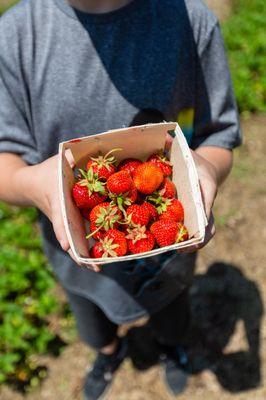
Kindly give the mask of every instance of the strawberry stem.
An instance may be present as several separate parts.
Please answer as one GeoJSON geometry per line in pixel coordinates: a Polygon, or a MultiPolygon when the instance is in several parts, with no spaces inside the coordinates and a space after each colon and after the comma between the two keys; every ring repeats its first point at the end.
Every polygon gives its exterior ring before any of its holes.
{"type": "Polygon", "coordinates": [[[117,151],[121,151],[124,149],[120,148],[116,148],[111,150],[104,156],[104,160],[106,160],[111,153],[112,155],[112,153],[117,151]]]}
{"type": "Polygon", "coordinates": [[[92,237],[101,230],[101,229],[104,225],[104,223],[102,223],[96,230],[92,232],[88,235],[87,234],[86,239],[90,239],[92,237]]]}

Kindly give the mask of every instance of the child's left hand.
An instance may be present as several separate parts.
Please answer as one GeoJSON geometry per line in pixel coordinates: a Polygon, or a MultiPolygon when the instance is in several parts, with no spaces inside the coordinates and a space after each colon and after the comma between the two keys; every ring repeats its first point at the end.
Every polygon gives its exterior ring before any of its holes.
{"type": "MultiPolygon", "coordinates": [[[[210,241],[215,234],[215,230],[214,217],[212,211],[213,204],[217,194],[218,185],[218,181],[216,171],[213,165],[209,162],[203,157],[195,152],[196,151],[191,150],[192,154],[197,170],[199,178],[201,191],[206,215],[208,221],[208,225],[206,226],[204,242],[199,245],[193,245],[177,252],[186,252],[184,253],[194,252],[203,247],[210,241]]],[[[165,149],[170,150],[173,139],[168,133],[166,140],[166,144],[165,149]]]]}
{"type": "Polygon", "coordinates": [[[212,238],[215,234],[215,230],[214,217],[212,211],[213,204],[217,194],[218,187],[218,183],[216,171],[213,165],[200,155],[193,151],[192,150],[192,155],[196,166],[199,178],[202,195],[206,216],[208,220],[208,224],[205,231],[205,238],[203,243],[199,245],[192,246],[186,249],[187,250],[192,252],[197,250],[205,246],[212,238]]]}

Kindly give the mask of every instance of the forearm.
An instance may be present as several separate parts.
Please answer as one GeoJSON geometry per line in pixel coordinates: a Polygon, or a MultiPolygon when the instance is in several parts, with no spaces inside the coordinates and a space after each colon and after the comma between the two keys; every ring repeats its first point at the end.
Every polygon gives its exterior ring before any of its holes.
{"type": "Polygon", "coordinates": [[[35,205],[34,201],[33,190],[32,191],[34,176],[33,172],[33,167],[28,166],[20,156],[14,154],[8,153],[0,153],[0,200],[8,203],[19,206],[33,206],[35,205]]]}
{"type": "Polygon", "coordinates": [[[213,166],[216,177],[216,181],[218,186],[224,181],[230,172],[232,167],[233,161],[233,155],[232,151],[223,148],[210,146],[202,146],[195,150],[195,153],[199,155],[209,162],[213,166]]]}

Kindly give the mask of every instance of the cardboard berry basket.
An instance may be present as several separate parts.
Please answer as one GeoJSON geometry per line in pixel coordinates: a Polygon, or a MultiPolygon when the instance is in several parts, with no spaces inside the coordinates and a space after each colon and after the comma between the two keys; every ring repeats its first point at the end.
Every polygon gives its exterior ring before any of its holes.
{"type": "Polygon", "coordinates": [[[189,147],[181,130],[177,123],[158,123],[109,131],[101,134],[93,135],[60,143],[59,148],[59,183],[62,212],[66,231],[72,251],[78,262],[85,264],[95,263],[100,264],[123,261],[152,256],[172,250],[179,250],[184,249],[194,244],[199,244],[203,242],[205,233],[206,221],[202,200],[197,172],[189,147]],[[184,206],[185,216],[185,224],[189,233],[189,240],[187,241],[135,255],[127,255],[123,257],[93,259],[88,255],[91,244],[85,237],[89,231],[89,227],[82,217],[72,198],[72,188],[75,181],[74,170],[68,160],[74,159],[76,168],[84,168],[89,156],[97,156],[100,151],[103,155],[115,147],[124,149],[116,153],[116,158],[120,161],[125,158],[138,158],[144,161],[151,154],[165,148],[167,133],[171,131],[175,136],[169,152],[170,160],[173,165],[173,181],[177,188],[178,197],[184,206]]]}

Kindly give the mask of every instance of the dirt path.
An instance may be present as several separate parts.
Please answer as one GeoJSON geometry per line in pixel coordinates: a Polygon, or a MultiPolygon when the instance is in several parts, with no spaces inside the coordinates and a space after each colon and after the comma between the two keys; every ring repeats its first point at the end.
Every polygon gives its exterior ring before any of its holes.
{"type": "MultiPolygon", "coordinates": [[[[179,399],[184,400],[201,400],[203,396],[207,400],[245,400],[249,399],[262,400],[266,399],[266,388],[262,386],[262,381],[266,382],[266,328],[265,319],[260,326],[266,295],[265,246],[266,230],[263,223],[266,219],[265,197],[266,193],[265,184],[266,168],[265,164],[266,142],[265,136],[266,116],[259,116],[243,122],[243,128],[245,135],[245,143],[240,150],[236,151],[234,169],[226,184],[222,189],[216,204],[216,212],[218,231],[213,241],[200,252],[196,274],[195,283],[191,292],[191,297],[194,326],[189,339],[194,373],[190,380],[187,390],[179,399]]],[[[0,393],[0,400],[81,400],[81,390],[84,373],[93,357],[92,353],[78,341],[66,348],[62,355],[56,359],[50,358],[44,360],[49,370],[49,375],[40,389],[25,397],[4,388],[0,393]]],[[[133,369],[131,360],[127,360],[117,375],[109,400],[170,400],[160,375],[160,369],[158,364],[143,372],[133,369]]]]}

